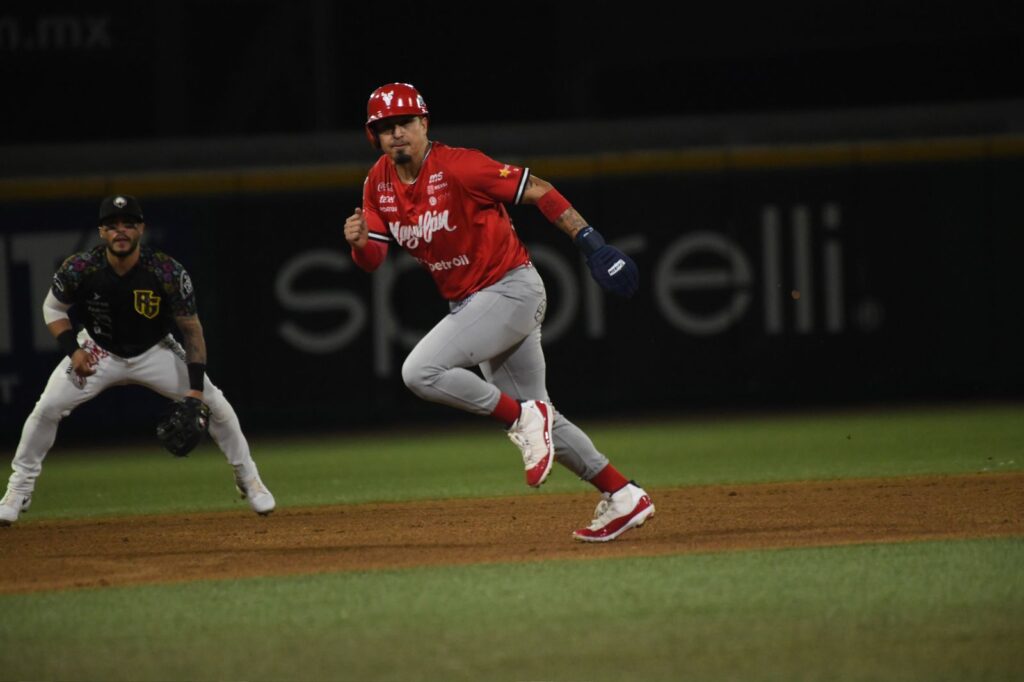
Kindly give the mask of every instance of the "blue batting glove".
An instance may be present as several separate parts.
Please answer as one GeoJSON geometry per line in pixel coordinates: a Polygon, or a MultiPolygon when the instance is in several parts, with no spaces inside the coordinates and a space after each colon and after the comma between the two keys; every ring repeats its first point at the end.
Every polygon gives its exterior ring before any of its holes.
{"type": "Polygon", "coordinates": [[[592,276],[604,290],[625,298],[631,297],[637,291],[639,282],[638,269],[632,259],[620,250],[605,243],[603,238],[592,226],[587,226],[577,233],[573,241],[584,255],[592,276]]]}

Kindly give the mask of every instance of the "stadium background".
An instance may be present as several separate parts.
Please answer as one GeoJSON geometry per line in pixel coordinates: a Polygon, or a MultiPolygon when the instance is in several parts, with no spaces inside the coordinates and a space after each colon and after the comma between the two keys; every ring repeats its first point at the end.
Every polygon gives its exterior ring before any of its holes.
{"type": "MultiPolygon", "coordinates": [[[[1023,30],[1019,9],[994,5],[859,3],[822,10],[812,3],[685,8],[680,19],[559,2],[544,13],[483,21],[454,7],[216,0],[209,2],[12,2],[0,9],[0,73],[9,93],[0,133],[0,431],[11,446],[58,355],[38,317],[48,278],[61,257],[93,240],[95,205],[108,192],[135,193],[148,213],[148,239],[183,260],[196,280],[214,379],[228,392],[248,433],[329,430],[467,417],[416,400],[403,388],[397,371],[408,348],[444,310],[425,274],[398,257],[372,279],[353,269],[341,245],[340,224],[357,200],[361,179],[374,157],[361,133],[366,96],[378,84],[399,79],[417,84],[431,107],[433,138],[482,150],[553,180],[593,223],[632,252],[642,269],[644,290],[629,304],[597,295],[570,244],[526,208],[512,214],[548,282],[551,304],[545,339],[552,396],[571,415],[597,416],[917,401],[1019,399],[1024,388],[1016,263],[1021,250],[1024,86],[1013,74],[1023,30]]],[[[62,425],[61,438],[101,440],[148,437],[160,401],[142,390],[124,389],[95,400],[62,425]]]]}

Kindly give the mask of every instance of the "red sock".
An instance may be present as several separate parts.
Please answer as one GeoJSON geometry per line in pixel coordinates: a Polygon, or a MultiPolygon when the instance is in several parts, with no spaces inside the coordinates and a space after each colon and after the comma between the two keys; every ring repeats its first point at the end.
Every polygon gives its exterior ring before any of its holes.
{"type": "Polygon", "coordinates": [[[496,406],[490,415],[509,427],[518,419],[521,413],[521,406],[519,402],[506,394],[502,393],[496,406]]]}
{"type": "Polygon", "coordinates": [[[601,492],[613,493],[619,490],[630,482],[610,464],[609,464],[588,481],[593,485],[601,492]]]}

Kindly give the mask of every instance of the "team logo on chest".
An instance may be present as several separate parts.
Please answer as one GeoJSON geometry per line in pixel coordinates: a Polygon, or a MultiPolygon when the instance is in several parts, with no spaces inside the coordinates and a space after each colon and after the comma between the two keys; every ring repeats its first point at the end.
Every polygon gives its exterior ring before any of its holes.
{"type": "Polygon", "coordinates": [[[152,290],[133,290],[134,298],[134,310],[139,314],[149,319],[153,319],[160,313],[160,307],[161,297],[157,296],[152,290]]]}
{"type": "Polygon", "coordinates": [[[389,222],[389,229],[399,245],[409,249],[415,249],[421,242],[430,243],[435,233],[441,231],[452,232],[459,228],[455,225],[449,225],[449,210],[442,211],[428,211],[419,216],[415,225],[403,225],[399,221],[389,222]]]}

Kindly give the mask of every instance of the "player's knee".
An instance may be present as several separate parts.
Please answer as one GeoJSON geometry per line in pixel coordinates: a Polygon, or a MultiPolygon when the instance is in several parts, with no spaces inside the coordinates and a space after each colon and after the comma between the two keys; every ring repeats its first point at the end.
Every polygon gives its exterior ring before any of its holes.
{"type": "Polygon", "coordinates": [[[439,374],[439,370],[419,362],[410,355],[403,364],[402,369],[402,379],[406,386],[416,395],[421,396],[430,393],[430,388],[436,380],[439,374]]]}
{"type": "Polygon", "coordinates": [[[419,394],[423,383],[423,374],[421,366],[411,361],[408,357],[403,364],[401,372],[403,381],[407,388],[413,392],[419,394]]]}

